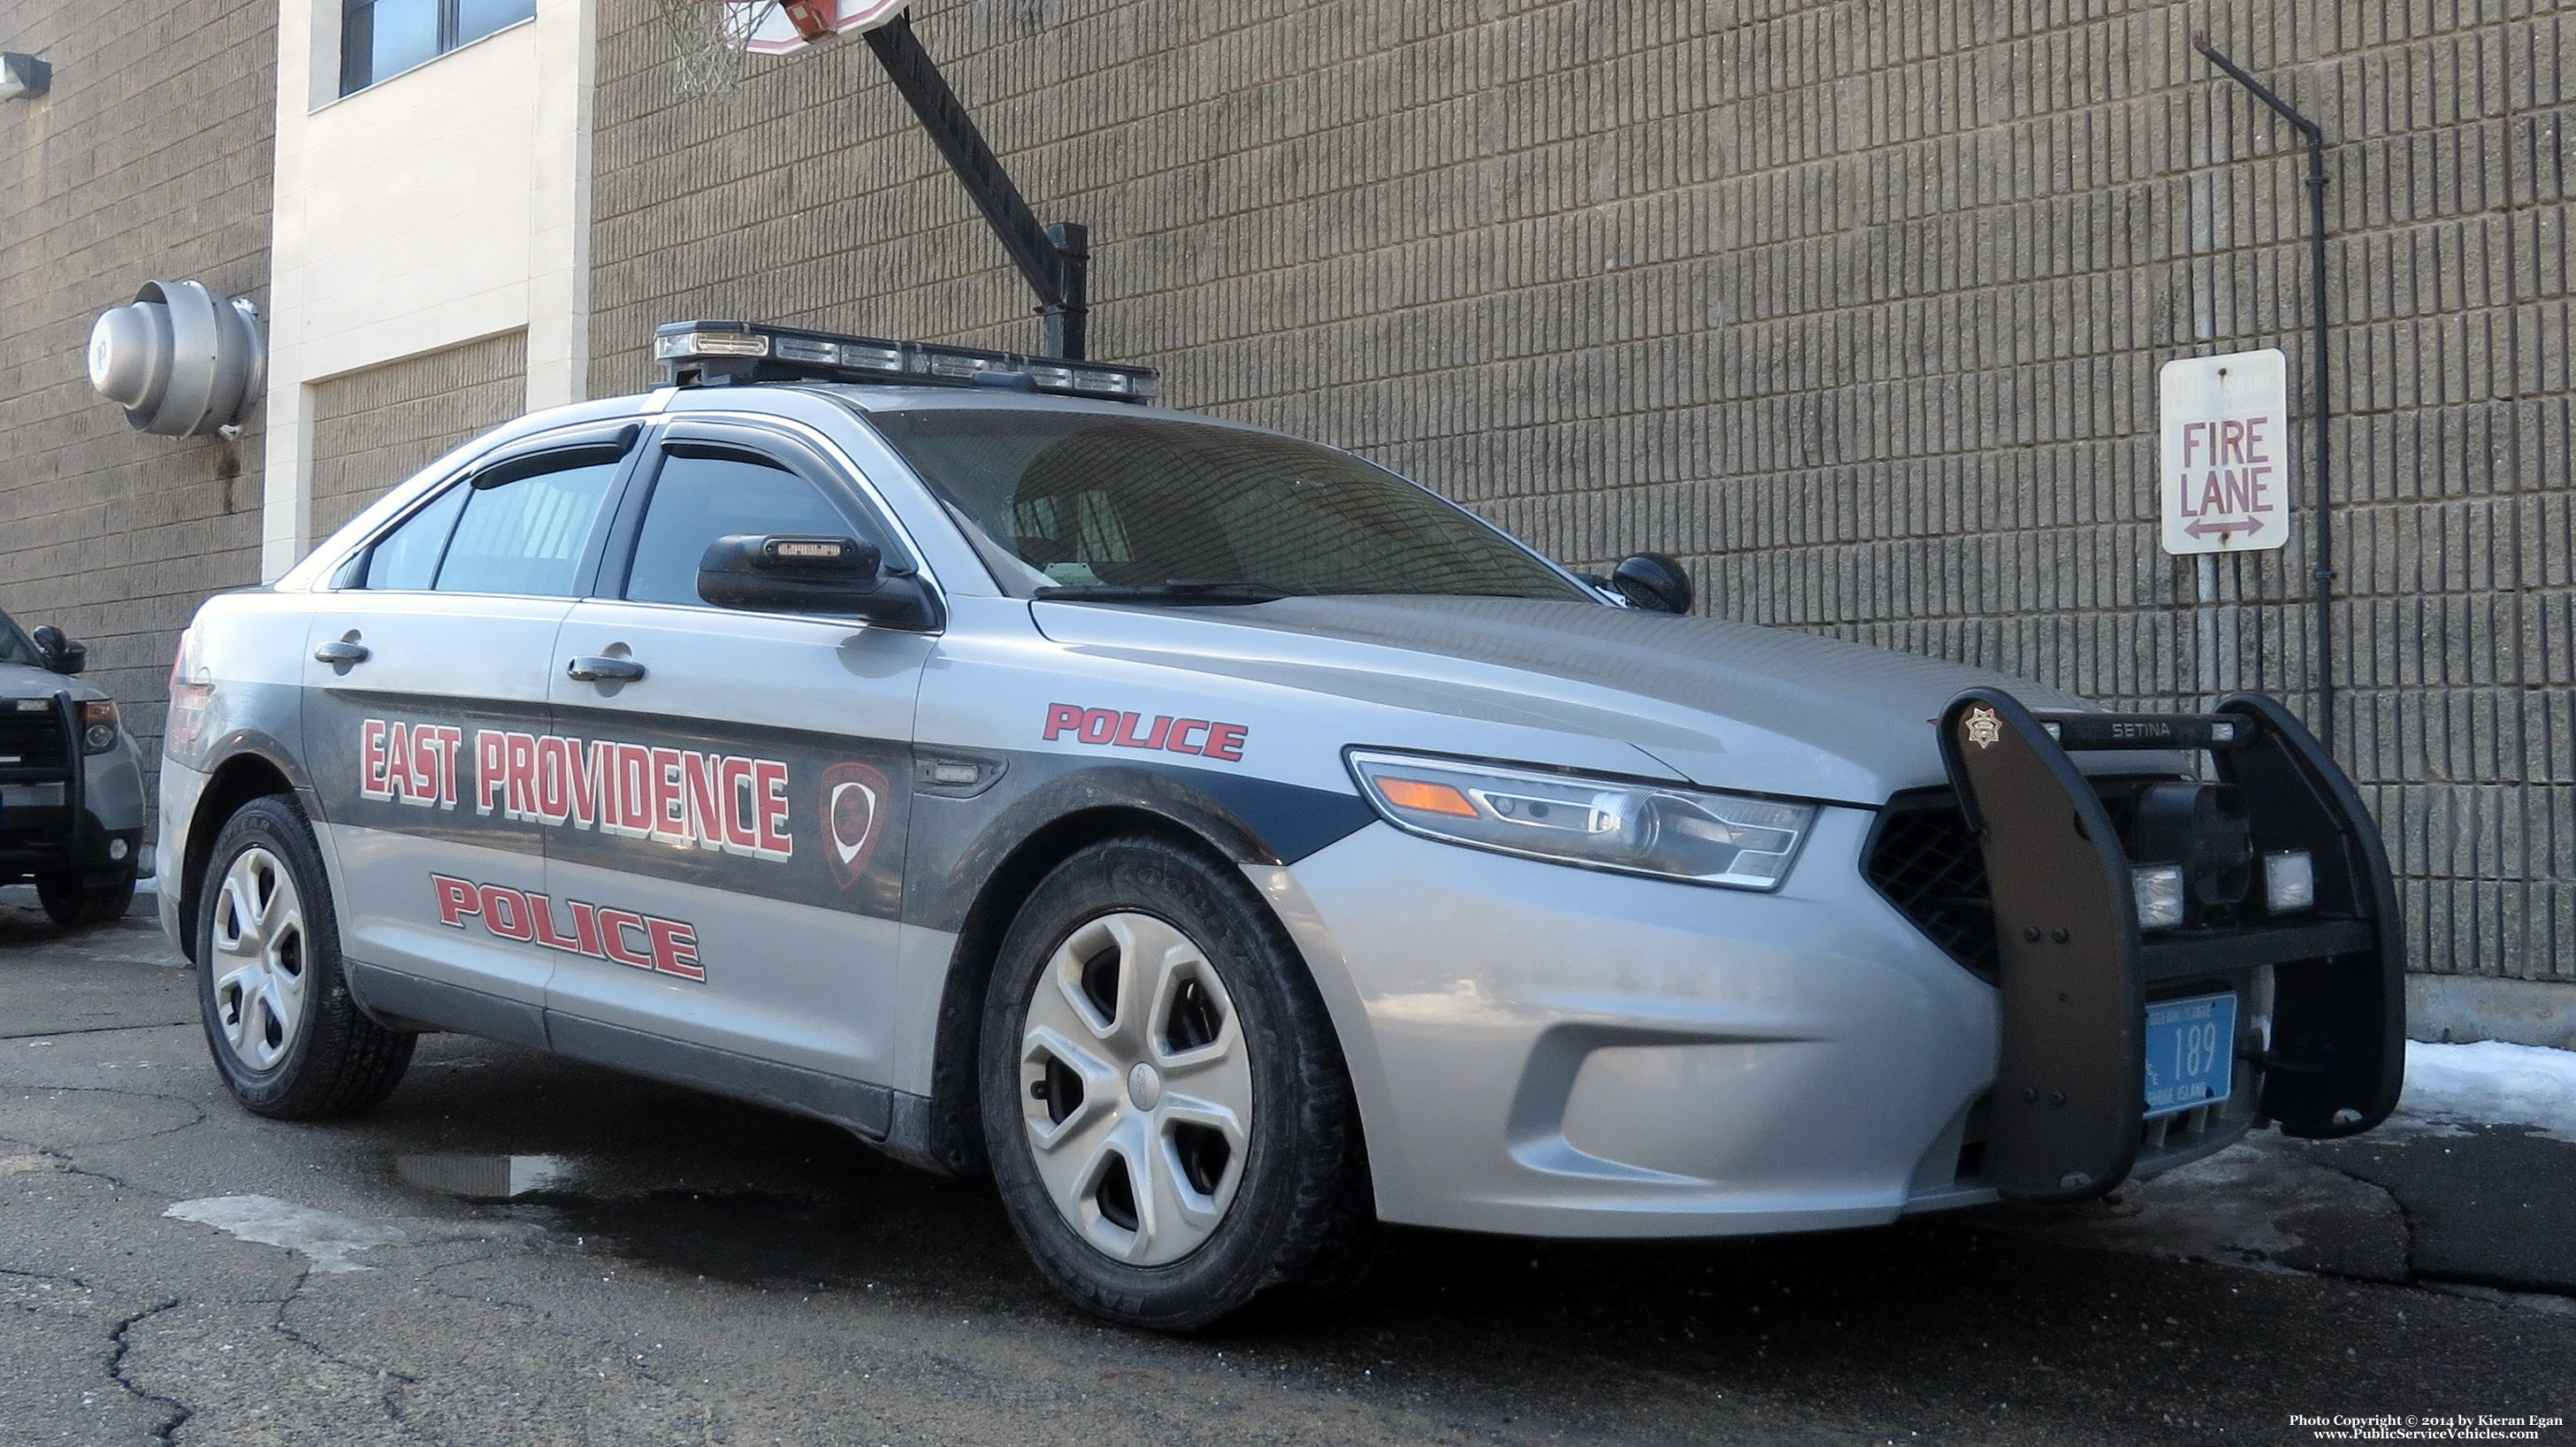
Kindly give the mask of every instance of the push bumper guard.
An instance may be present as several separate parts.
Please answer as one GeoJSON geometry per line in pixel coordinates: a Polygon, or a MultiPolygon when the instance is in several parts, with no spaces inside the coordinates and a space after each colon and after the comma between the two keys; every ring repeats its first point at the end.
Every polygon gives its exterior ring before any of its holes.
{"type": "Polygon", "coordinates": [[[2230,695],[2212,715],[2037,714],[2000,690],[1973,689],[1944,709],[1940,740],[1949,775],[1987,863],[2000,957],[2001,1051],[1982,1167],[2008,1199],[2062,1203],[2098,1197],[2117,1187],[2136,1165],[2145,1117],[2145,1011],[2149,994],[2190,981],[2222,981],[2251,1007],[2258,972],[2272,968],[2270,1030],[2239,1028],[2234,1068],[2259,1071],[2258,1111],[2295,1137],[2340,1137],[2373,1128],[2394,1110],[2403,1072],[2403,953],[2390,870],[2379,834],[2349,779],[2294,717],[2265,695],[2230,695]],[[2257,867],[2265,855],[2304,849],[2314,862],[2314,908],[2276,917],[2266,913],[2258,866],[2248,906],[2204,927],[2142,933],[2129,850],[2101,794],[2069,757],[2070,750],[2205,750],[2241,802],[2257,867]]]}

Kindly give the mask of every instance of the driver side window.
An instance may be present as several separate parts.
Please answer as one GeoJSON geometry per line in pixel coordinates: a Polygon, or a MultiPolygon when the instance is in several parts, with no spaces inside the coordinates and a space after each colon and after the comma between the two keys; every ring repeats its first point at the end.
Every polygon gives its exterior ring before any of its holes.
{"type": "Polygon", "coordinates": [[[809,480],[778,464],[740,451],[690,448],[685,444],[666,449],[642,520],[622,596],[629,601],[704,606],[697,589],[697,570],[708,545],[722,537],[740,534],[808,534],[857,537],[867,536],[809,480]]]}

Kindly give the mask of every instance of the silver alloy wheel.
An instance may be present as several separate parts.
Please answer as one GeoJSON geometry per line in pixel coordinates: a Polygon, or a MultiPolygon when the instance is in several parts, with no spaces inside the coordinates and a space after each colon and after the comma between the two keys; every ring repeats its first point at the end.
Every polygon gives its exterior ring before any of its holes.
{"type": "Polygon", "coordinates": [[[254,846],[237,855],[221,881],[213,905],[212,938],[215,1006],[228,1048],[245,1065],[262,1072],[273,1069],[291,1047],[299,1025],[308,960],[307,932],[299,893],[283,861],[266,847],[254,846]]]}
{"type": "Polygon", "coordinates": [[[1172,924],[1142,913],[1118,912],[1088,920],[1071,932],[1038,974],[1023,1022],[1020,1101],[1037,1172],[1063,1218],[1092,1245],[1116,1260],[1138,1266],[1162,1266],[1189,1256],[1215,1233],[1242,1179],[1254,1107],[1250,1060],[1232,1000],[1203,950],[1172,924]]]}

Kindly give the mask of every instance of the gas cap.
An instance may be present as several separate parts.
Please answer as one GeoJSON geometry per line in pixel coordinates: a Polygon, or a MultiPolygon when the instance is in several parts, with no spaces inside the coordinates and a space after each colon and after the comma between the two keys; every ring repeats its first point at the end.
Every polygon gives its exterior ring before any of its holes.
{"type": "Polygon", "coordinates": [[[88,348],[89,377],[97,391],[123,407],[135,430],[166,436],[202,436],[240,422],[264,392],[264,342],[254,305],[245,298],[220,298],[196,281],[154,282],[141,286],[133,302],[101,314],[94,325],[88,348]]]}

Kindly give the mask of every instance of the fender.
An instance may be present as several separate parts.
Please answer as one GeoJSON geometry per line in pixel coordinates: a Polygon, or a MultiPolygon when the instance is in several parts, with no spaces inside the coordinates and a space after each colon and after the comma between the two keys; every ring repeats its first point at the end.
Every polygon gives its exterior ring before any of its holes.
{"type": "Polygon", "coordinates": [[[1204,839],[1237,863],[1275,866],[1294,863],[1374,821],[1377,814],[1353,791],[1333,791],[1184,766],[1103,762],[1080,756],[1021,752],[1011,756],[1000,787],[979,798],[955,798],[929,786],[921,788],[907,851],[907,922],[950,933],[959,930],[1005,860],[1058,822],[1096,811],[1125,809],[1160,817],[1204,839]]]}

